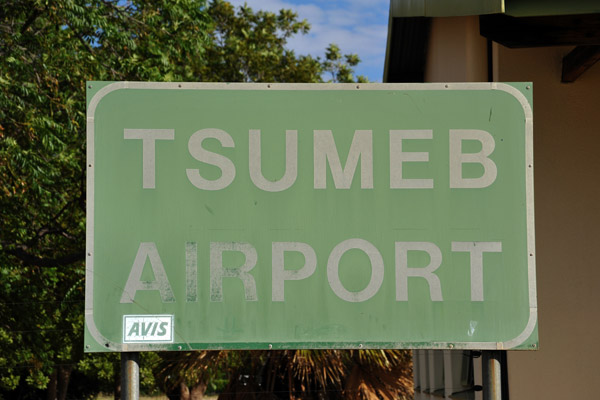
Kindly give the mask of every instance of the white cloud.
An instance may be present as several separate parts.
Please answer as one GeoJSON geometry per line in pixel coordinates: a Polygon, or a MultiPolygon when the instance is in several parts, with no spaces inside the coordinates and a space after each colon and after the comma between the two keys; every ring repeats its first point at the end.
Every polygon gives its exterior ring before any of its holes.
{"type": "Polygon", "coordinates": [[[297,12],[300,20],[305,19],[313,26],[322,24],[326,22],[327,18],[326,12],[321,8],[315,5],[311,4],[305,4],[296,6],[292,5],[287,7],[297,12]]]}

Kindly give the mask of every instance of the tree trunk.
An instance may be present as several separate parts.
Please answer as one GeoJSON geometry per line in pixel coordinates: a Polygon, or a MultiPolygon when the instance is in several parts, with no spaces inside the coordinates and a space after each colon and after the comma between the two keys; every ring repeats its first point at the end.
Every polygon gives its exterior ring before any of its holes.
{"type": "Polygon", "coordinates": [[[190,392],[188,386],[183,382],[181,382],[180,385],[180,400],[191,400],[190,396],[190,392]]]}
{"type": "Polygon", "coordinates": [[[113,389],[114,396],[114,400],[120,400],[121,398],[121,376],[120,363],[115,363],[113,367],[114,377],[114,391],[113,389]]]}
{"type": "Polygon", "coordinates": [[[206,390],[207,386],[204,382],[201,382],[192,387],[192,389],[190,395],[190,400],[203,400],[204,394],[206,390]]]}
{"type": "Polygon", "coordinates": [[[57,400],[66,400],[70,378],[72,370],[72,367],[58,367],[58,381],[57,400]]]}
{"type": "Polygon", "coordinates": [[[47,400],[55,400],[58,398],[57,397],[58,376],[56,367],[55,367],[50,377],[50,381],[47,388],[47,400]]]}

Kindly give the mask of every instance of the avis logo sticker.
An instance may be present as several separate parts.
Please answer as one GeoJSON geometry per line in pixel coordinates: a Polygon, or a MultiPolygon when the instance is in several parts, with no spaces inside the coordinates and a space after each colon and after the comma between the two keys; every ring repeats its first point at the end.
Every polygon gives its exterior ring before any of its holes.
{"type": "Polygon", "coordinates": [[[173,342],[173,315],[123,315],[123,343],[169,343],[173,342]]]}

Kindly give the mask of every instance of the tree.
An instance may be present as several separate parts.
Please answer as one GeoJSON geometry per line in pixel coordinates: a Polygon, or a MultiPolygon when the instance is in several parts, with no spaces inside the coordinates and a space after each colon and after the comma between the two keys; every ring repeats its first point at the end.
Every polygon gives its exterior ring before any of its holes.
{"type": "Polygon", "coordinates": [[[195,352],[173,353],[162,353],[160,362],[155,369],[155,374],[161,388],[170,399],[189,400],[200,400],[209,386],[212,391],[219,389],[218,381],[225,384],[231,376],[230,371],[240,365],[240,355],[245,352],[213,351],[197,351],[195,352]]]}
{"type": "Polygon", "coordinates": [[[219,400],[250,399],[268,398],[273,399],[299,398],[306,399],[383,399],[387,400],[402,399],[411,399],[413,395],[412,380],[412,364],[409,352],[396,350],[270,350],[268,351],[205,351],[185,353],[175,357],[164,357],[157,378],[165,383],[165,392],[175,394],[169,398],[190,399],[201,399],[209,378],[214,379],[216,371],[228,380],[219,396],[219,400]]]}
{"type": "Polygon", "coordinates": [[[0,391],[19,390],[23,397],[40,397],[32,390],[48,388],[48,397],[65,398],[70,375],[82,358],[85,226],[85,80],[192,80],[197,76],[207,38],[205,34],[207,21],[203,1],[183,0],[176,2],[161,0],[121,2],[116,0],[66,0],[49,2],[44,0],[7,0],[0,6],[0,178],[0,270],[2,289],[0,295],[0,391]]]}
{"type": "MultiPolygon", "coordinates": [[[[347,54],[342,56],[340,48],[335,44],[331,44],[327,47],[326,52],[325,59],[322,64],[323,70],[331,75],[331,82],[346,83],[350,83],[355,82],[353,67],[360,63],[360,58],[355,54],[347,54]]],[[[356,82],[363,83],[368,82],[367,78],[363,76],[356,76],[356,82]]]]}
{"type": "Polygon", "coordinates": [[[285,10],[275,14],[242,7],[236,10],[228,3],[218,0],[207,6],[203,0],[3,0],[0,10],[0,396],[39,398],[44,390],[49,398],[65,398],[72,373],[90,380],[88,387],[80,387],[79,397],[86,397],[90,391],[114,377],[116,356],[84,356],[82,351],[85,241],[85,84],[87,80],[214,81],[320,82],[323,71],[344,70],[335,80],[350,80],[358,58],[347,58],[330,65],[309,56],[297,56],[285,46],[291,35],[306,33],[309,28],[307,21],[299,21],[295,13],[285,10]]]}
{"type": "Polygon", "coordinates": [[[278,14],[262,11],[254,12],[250,7],[242,6],[236,11],[230,3],[220,0],[211,1],[207,11],[211,21],[209,32],[210,42],[206,49],[205,59],[206,63],[200,68],[200,81],[216,82],[320,82],[322,67],[320,61],[309,56],[296,56],[294,52],[286,48],[287,39],[298,33],[304,34],[309,31],[309,24],[304,20],[299,22],[297,14],[289,10],[281,10],[278,14]]]}

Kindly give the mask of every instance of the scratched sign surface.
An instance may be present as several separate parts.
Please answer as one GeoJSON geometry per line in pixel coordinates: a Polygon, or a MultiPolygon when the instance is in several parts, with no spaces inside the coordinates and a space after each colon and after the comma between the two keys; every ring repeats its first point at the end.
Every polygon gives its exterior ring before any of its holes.
{"type": "Polygon", "coordinates": [[[297,348],[534,348],[537,340],[533,214],[532,96],[530,84],[405,84],[323,85],[88,82],[87,107],[87,200],[86,351],[297,348]]]}

